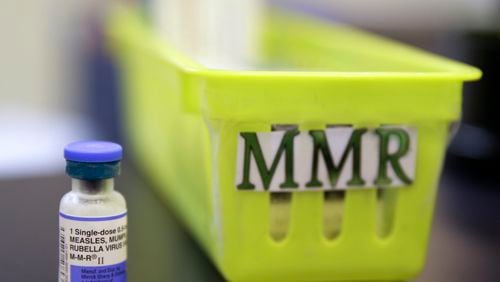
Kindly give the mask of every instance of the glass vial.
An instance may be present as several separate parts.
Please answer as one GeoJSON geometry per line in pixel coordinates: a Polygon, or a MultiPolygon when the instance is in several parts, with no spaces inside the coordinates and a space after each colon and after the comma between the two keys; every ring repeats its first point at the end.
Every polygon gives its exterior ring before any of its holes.
{"type": "Polygon", "coordinates": [[[114,190],[114,177],[118,175],[122,156],[122,149],[120,145],[114,143],[102,141],[73,142],[64,148],[64,156],[67,162],[66,172],[72,179],[72,190],[63,196],[60,203],[59,220],[59,282],[98,281],[122,282],[126,281],[127,238],[127,213],[125,199],[120,193],[114,190]]]}

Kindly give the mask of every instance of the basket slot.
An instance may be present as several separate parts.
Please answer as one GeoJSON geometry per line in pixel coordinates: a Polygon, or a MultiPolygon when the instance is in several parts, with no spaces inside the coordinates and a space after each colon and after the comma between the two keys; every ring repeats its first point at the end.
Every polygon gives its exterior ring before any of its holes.
{"type": "MultiPolygon", "coordinates": [[[[272,239],[276,241],[282,241],[287,235],[289,230],[290,220],[290,214],[292,197],[292,193],[275,193],[270,193],[270,210],[269,218],[270,222],[269,227],[269,234],[272,239]]],[[[271,131],[285,131],[298,129],[298,125],[286,124],[276,124],[271,126],[271,131]]]]}
{"type": "MultiPolygon", "coordinates": [[[[329,240],[334,240],[341,234],[343,215],[344,209],[345,191],[329,191],[324,193],[323,218],[323,234],[325,238],[329,240]]],[[[352,124],[327,124],[326,127],[329,128],[348,127],[352,127],[352,124]]]]}
{"type": "Polygon", "coordinates": [[[337,238],[340,234],[342,225],[344,200],[345,196],[345,191],[329,191],[324,193],[323,219],[323,231],[325,238],[329,240],[333,240],[337,238]]]}
{"type": "Polygon", "coordinates": [[[298,125],[290,124],[274,124],[272,125],[271,126],[271,130],[274,131],[285,131],[294,130],[298,129],[298,125]]]}
{"type": "MultiPolygon", "coordinates": [[[[376,220],[376,233],[379,238],[386,238],[391,234],[394,225],[395,211],[397,201],[398,191],[397,189],[386,188],[382,188],[378,187],[376,197],[377,197],[376,220]]],[[[382,127],[387,126],[393,126],[396,124],[381,124],[382,127]]]]}
{"type": "Polygon", "coordinates": [[[377,235],[381,238],[387,238],[391,233],[393,229],[395,217],[395,212],[398,195],[398,190],[394,189],[377,189],[377,201],[376,224],[376,231],[377,235]]]}
{"type": "Polygon", "coordinates": [[[290,213],[291,193],[270,193],[270,226],[269,233],[272,239],[276,241],[280,241],[284,239],[288,233],[290,221],[290,213]]]}
{"type": "Polygon", "coordinates": [[[326,127],[328,128],[332,128],[347,127],[353,127],[353,125],[351,124],[327,124],[326,127]]]}

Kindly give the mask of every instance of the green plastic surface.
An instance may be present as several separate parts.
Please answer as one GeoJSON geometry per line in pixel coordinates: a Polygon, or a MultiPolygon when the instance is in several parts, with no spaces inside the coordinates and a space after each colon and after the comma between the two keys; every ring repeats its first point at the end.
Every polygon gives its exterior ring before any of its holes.
{"type": "Polygon", "coordinates": [[[413,49],[348,27],[333,25],[274,11],[264,22],[260,67],[265,70],[232,71],[208,69],[198,64],[163,41],[131,10],[117,9],[109,22],[110,41],[121,66],[124,95],[124,120],[135,157],[144,171],[154,182],[159,192],[172,205],[227,279],[235,281],[310,281],[407,280],[418,274],[424,263],[435,201],[436,190],[451,124],[460,119],[462,81],[479,79],[481,73],[477,69],[413,49]],[[270,131],[273,124],[296,124],[300,130],[325,128],[327,124],[351,124],[355,127],[374,127],[384,124],[403,124],[418,128],[418,143],[415,181],[410,187],[400,189],[347,191],[333,207],[326,208],[324,192],[292,193],[284,209],[273,211],[270,192],[245,192],[236,190],[235,179],[237,135],[243,131],[270,131]],[[270,235],[276,223],[271,215],[274,211],[289,216],[286,229],[280,241],[270,235]],[[337,209],[333,219],[340,223],[336,237],[326,237],[327,209],[337,209]]]}

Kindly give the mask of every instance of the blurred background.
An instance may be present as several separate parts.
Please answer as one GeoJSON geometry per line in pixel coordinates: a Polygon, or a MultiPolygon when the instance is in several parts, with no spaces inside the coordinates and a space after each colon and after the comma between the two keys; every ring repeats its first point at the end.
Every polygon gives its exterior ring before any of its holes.
{"type": "MultiPolygon", "coordinates": [[[[479,67],[484,72],[481,81],[467,84],[464,92],[463,120],[449,148],[438,197],[438,203],[426,267],[419,281],[498,281],[500,273],[500,175],[497,171],[500,158],[500,9],[500,0],[406,0],[402,1],[380,0],[351,1],[347,0],[187,0],[104,1],[100,0],[1,0],[0,5],[0,224],[0,281],[54,281],[57,273],[57,212],[59,197],[70,189],[69,180],[64,177],[63,145],[78,139],[105,139],[127,143],[120,117],[120,74],[107,47],[103,29],[108,10],[118,1],[139,7],[154,30],[203,63],[216,68],[243,68],[253,55],[252,37],[257,36],[260,13],[270,6],[278,6],[325,20],[346,23],[479,67]]],[[[147,189],[136,189],[149,185],[129,157],[124,164],[124,176],[117,183],[122,186],[131,206],[141,209],[142,214],[130,218],[131,224],[139,224],[141,218],[148,217],[152,221],[142,222],[142,228],[155,228],[155,235],[132,231],[130,260],[153,257],[159,267],[147,273],[131,269],[131,276],[146,281],[216,281],[222,279],[196,244],[159,200],[147,189]],[[163,242],[156,248],[139,244],[139,240],[163,242]],[[192,264],[194,271],[178,266],[182,263],[192,264]],[[162,268],[161,261],[169,261],[172,267],[162,268]],[[130,197],[141,199],[132,203],[130,197]]],[[[142,264],[142,270],[149,269],[151,265],[142,264]]]]}

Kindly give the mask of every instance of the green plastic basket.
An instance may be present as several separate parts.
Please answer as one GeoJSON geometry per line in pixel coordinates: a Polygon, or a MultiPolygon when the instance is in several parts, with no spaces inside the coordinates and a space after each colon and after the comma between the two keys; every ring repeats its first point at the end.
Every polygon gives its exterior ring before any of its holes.
{"type": "Polygon", "coordinates": [[[405,280],[416,276],[423,267],[435,201],[436,190],[451,125],[460,119],[462,85],[464,81],[478,79],[482,73],[475,68],[441,58],[347,27],[334,25],[275,11],[266,18],[262,40],[261,65],[275,69],[233,71],[209,69],[198,64],[160,39],[134,10],[119,9],[109,19],[109,34],[113,49],[120,63],[124,88],[124,120],[135,157],[144,171],[155,183],[160,193],[172,205],[227,279],[235,281],[310,281],[405,280]],[[395,124],[410,126],[419,130],[415,178],[411,185],[402,189],[351,189],[343,193],[301,192],[278,196],[274,193],[241,191],[236,189],[235,176],[238,137],[241,132],[269,132],[273,125],[294,124],[301,130],[323,129],[329,124],[349,124],[356,128],[395,124]],[[334,236],[328,236],[329,219],[338,224],[334,236]],[[283,234],[272,236],[275,227],[285,227],[283,234]],[[276,70],[276,64],[287,69],[276,70]]]}

